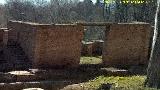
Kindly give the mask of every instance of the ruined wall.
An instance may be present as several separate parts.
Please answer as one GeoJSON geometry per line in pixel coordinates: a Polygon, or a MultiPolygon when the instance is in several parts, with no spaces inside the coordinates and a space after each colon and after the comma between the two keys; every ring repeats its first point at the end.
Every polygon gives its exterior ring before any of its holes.
{"type": "Polygon", "coordinates": [[[8,27],[11,29],[9,33],[9,39],[12,43],[12,41],[18,42],[23,49],[26,54],[29,58],[34,64],[34,66],[38,67],[42,67],[61,66],[65,66],[65,65],[70,67],[73,66],[78,66],[79,64],[80,59],[81,41],[83,37],[82,34],[83,27],[80,25],[46,25],[30,23],[26,23],[22,22],[13,21],[8,23],[8,27]]]}
{"type": "Polygon", "coordinates": [[[81,41],[83,37],[83,28],[82,26],[74,25],[52,25],[54,26],[47,28],[49,27],[42,27],[44,26],[38,27],[37,31],[36,48],[36,56],[35,63],[39,65],[37,66],[55,66],[53,65],[60,66],[78,66],[80,61],[81,51],[81,41]]]}
{"type": "Polygon", "coordinates": [[[93,51],[93,55],[97,56],[95,55],[97,55],[101,56],[102,54],[103,47],[104,41],[102,40],[96,40],[95,42],[94,40],[93,51]]]}
{"type": "MultiPolygon", "coordinates": [[[[34,66],[41,67],[62,66],[78,66],[80,61],[81,51],[81,43],[83,36],[83,29],[84,31],[83,25],[78,24],[66,25],[60,24],[62,25],[46,25],[30,23],[26,23],[22,22],[13,21],[8,23],[8,27],[10,30],[8,34],[9,34],[9,42],[12,41],[18,42],[25,52],[29,59],[33,61],[34,65],[34,66]]],[[[103,63],[107,65],[130,65],[147,64],[148,62],[149,45],[151,33],[151,26],[148,24],[111,24],[106,27],[106,31],[105,33],[106,35],[104,43],[103,52],[103,63]]]]}
{"type": "Polygon", "coordinates": [[[4,31],[0,29],[0,52],[3,48],[3,39],[4,31]]]}
{"type": "Polygon", "coordinates": [[[113,24],[108,28],[110,28],[109,30],[107,29],[105,33],[106,34],[104,46],[103,55],[103,63],[107,65],[122,65],[120,66],[126,65],[130,65],[147,64],[148,62],[148,58],[149,46],[150,36],[151,30],[152,30],[150,25],[148,24],[113,24]]]}
{"type": "Polygon", "coordinates": [[[10,40],[13,41],[17,41],[18,35],[17,37],[18,31],[18,29],[19,31],[21,26],[20,23],[12,21],[9,21],[7,24],[8,30],[9,28],[8,37],[9,42],[10,40]]]}
{"type": "Polygon", "coordinates": [[[3,30],[0,29],[0,43],[4,42],[3,41],[3,30]]]}
{"type": "Polygon", "coordinates": [[[82,46],[81,55],[86,56],[92,56],[93,54],[93,44],[95,43],[91,42],[82,42],[82,46]]]}
{"type": "Polygon", "coordinates": [[[35,50],[34,52],[35,46],[36,31],[35,27],[30,24],[16,21],[11,21],[8,23],[8,27],[10,31],[8,33],[8,43],[9,45],[13,45],[17,44],[21,46],[23,49],[23,50],[30,60],[34,60],[34,58],[35,50]]]}
{"type": "Polygon", "coordinates": [[[101,40],[95,40],[97,41],[88,42],[82,41],[82,51],[81,52],[83,56],[97,56],[97,55],[101,56],[102,55],[103,45],[104,42],[101,40]]]}

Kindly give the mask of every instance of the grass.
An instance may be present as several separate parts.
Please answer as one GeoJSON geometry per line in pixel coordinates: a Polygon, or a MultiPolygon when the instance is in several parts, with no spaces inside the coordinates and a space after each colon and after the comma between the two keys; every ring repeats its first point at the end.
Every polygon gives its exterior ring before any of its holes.
{"type": "MultiPolygon", "coordinates": [[[[111,84],[111,89],[109,90],[158,90],[156,89],[144,87],[144,84],[146,77],[145,75],[141,75],[129,76],[123,76],[125,77],[117,76],[107,76],[101,75],[99,77],[98,75],[95,79],[91,80],[87,81],[89,82],[82,83],[83,85],[83,89],[81,90],[105,90],[107,89],[103,89],[102,86],[104,84],[111,84]]],[[[102,62],[101,56],[97,57],[83,57],[85,56],[81,57],[81,64],[98,64],[102,62]]]]}
{"type": "Polygon", "coordinates": [[[106,84],[107,83],[112,84],[112,85],[111,89],[114,90],[143,90],[144,88],[143,84],[145,80],[145,76],[130,76],[126,77],[112,76],[108,77],[102,76],[100,76],[96,78],[95,79],[90,81],[86,83],[87,88],[89,89],[93,89],[95,90],[99,88],[100,89],[102,84],[106,84]]]}
{"type": "Polygon", "coordinates": [[[80,64],[97,64],[102,63],[102,56],[92,57],[86,56],[82,56],[80,60],[80,64]]]}
{"type": "Polygon", "coordinates": [[[158,90],[160,89],[156,89],[144,87],[144,83],[146,78],[146,76],[128,76],[124,77],[114,76],[100,76],[96,78],[87,82],[83,83],[83,89],[86,90],[107,90],[109,89],[104,89],[100,86],[103,84],[110,84],[112,85],[110,89],[108,90],[158,90]]]}
{"type": "MultiPolygon", "coordinates": [[[[45,75],[46,76],[50,78],[48,79],[53,79],[54,82],[56,77],[61,78],[61,79],[63,82],[59,84],[53,84],[53,82],[48,84],[49,83],[33,84],[22,84],[22,86],[14,86],[14,87],[18,89],[15,90],[21,90],[18,88],[23,88],[34,87],[48,88],[44,90],[58,90],[54,88],[64,88],[60,90],[158,90],[156,89],[144,87],[144,84],[146,77],[145,75],[139,75],[121,76],[120,75],[114,76],[110,76],[110,75],[114,75],[112,74],[109,75],[108,72],[105,72],[105,70],[94,69],[93,67],[88,67],[88,70],[85,66],[84,69],[82,68],[79,70],[64,71],[61,75],[61,72],[63,71],[58,72],[53,70],[54,72],[52,73],[51,71],[48,73],[41,76],[41,77],[45,75]],[[105,84],[110,84],[110,89],[103,89],[103,87],[101,87],[105,84]],[[67,84],[67,87],[64,82],[65,81],[67,81],[68,79],[70,83],[67,84]],[[73,82],[70,82],[71,81],[73,82]]],[[[93,57],[83,57],[85,56],[81,57],[81,64],[97,64],[102,63],[102,58],[101,56],[93,57]]],[[[13,88],[13,85],[4,87],[1,88],[9,88],[6,90],[11,90],[9,89],[13,88]]],[[[2,89],[0,88],[1,90],[5,90],[7,89],[2,89]]],[[[16,79],[18,79],[17,76],[16,79]]],[[[45,79],[47,80],[46,77],[45,79]]],[[[58,80],[57,78],[56,80],[58,80]]]]}

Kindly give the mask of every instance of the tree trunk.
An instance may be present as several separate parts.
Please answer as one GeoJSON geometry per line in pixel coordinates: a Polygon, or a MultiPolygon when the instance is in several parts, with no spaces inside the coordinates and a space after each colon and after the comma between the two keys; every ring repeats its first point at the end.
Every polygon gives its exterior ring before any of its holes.
{"type": "Polygon", "coordinates": [[[160,88],[160,0],[157,0],[157,9],[155,19],[155,26],[153,40],[151,54],[149,63],[147,73],[146,86],[156,88],[160,88]]]}

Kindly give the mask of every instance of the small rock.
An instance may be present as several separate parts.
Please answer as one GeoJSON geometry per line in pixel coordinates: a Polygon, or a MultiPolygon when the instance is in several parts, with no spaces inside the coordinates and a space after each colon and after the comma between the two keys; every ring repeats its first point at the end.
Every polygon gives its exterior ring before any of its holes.
{"type": "Polygon", "coordinates": [[[28,88],[26,89],[22,89],[25,90],[45,90],[41,88],[28,88]]]}

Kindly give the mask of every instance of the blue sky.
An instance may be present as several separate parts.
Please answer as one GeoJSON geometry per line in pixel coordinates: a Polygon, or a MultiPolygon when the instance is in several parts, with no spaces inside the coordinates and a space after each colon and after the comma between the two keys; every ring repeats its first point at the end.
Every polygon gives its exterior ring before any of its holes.
{"type": "MultiPolygon", "coordinates": [[[[4,4],[5,2],[5,0],[0,0],[0,3],[4,4]]],[[[91,0],[95,3],[97,1],[95,0],[91,0]]],[[[79,0],[82,1],[84,0],[79,0]]]]}

